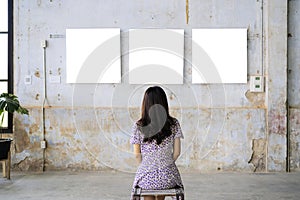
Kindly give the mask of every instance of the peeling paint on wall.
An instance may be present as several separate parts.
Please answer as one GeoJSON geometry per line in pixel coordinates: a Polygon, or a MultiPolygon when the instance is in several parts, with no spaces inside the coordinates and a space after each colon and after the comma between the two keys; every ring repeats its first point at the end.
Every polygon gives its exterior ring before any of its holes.
{"type": "Polygon", "coordinates": [[[263,108],[267,107],[265,105],[265,93],[254,93],[249,91],[251,90],[248,90],[245,94],[246,97],[248,101],[252,103],[252,104],[258,108],[263,108]]]}
{"type": "Polygon", "coordinates": [[[290,153],[290,171],[300,171],[300,59],[299,55],[300,49],[300,42],[299,38],[300,32],[300,26],[299,22],[300,12],[300,1],[289,1],[289,13],[288,32],[289,30],[288,39],[288,74],[288,92],[289,114],[289,129],[290,139],[289,137],[290,147],[289,151],[290,153]]]}
{"type": "Polygon", "coordinates": [[[267,45],[265,50],[266,56],[266,65],[267,75],[266,80],[268,113],[267,114],[267,123],[268,125],[267,130],[268,134],[267,138],[268,140],[267,153],[268,151],[267,160],[267,167],[268,171],[286,171],[287,143],[286,137],[287,129],[287,86],[287,30],[288,12],[287,1],[273,0],[275,1],[268,1],[266,5],[266,9],[262,9],[266,12],[265,19],[268,21],[267,26],[265,31],[266,35],[265,41],[267,45]],[[279,15],[281,17],[273,17],[279,15]]]}
{"type": "Polygon", "coordinates": [[[15,152],[18,153],[22,152],[23,151],[30,146],[30,139],[28,134],[24,129],[22,122],[16,119],[14,121],[15,131],[19,131],[14,135],[15,143],[15,152]],[[16,128],[19,127],[21,128],[16,128]]]}
{"type": "Polygon", "coordinates": [[[264,172],[266,169],[266,158],[265,154],[266,150],[266,140],[264,139],[253,139],[252,146],[252,150],[253,152],[249,161],[247,162],[253,164],[254,168],[253,172],[264,172]]]}
{"type": "Polygon", "coordinates": [[[290,155],[290,166],[292,171],[299,171],[300,169],[300,109],[291,109],[290,112],[290,155]]]}
{"type": "MultiPolygon", "coordinates": [[[[15,116],[14,146],[12,161],[14,169],[41,171],[44,159],[46,170],[63,169],[107,170],[116,169],[127,171],[134,171],[132,147],[129,143],[130,131],[133,121],[140,117],[140,100],[143,94],[141,89],[132,96],[139,96],[138,100],[129,98],[126,92],[133,90],[134,86],[128,84],[126,79],[118,85],[77,85],[65,84],[65,38],[63,36],[67,27],[114,27],[118,25],[124,33],[131,28],[183,28],[188,35],[192,29],[201,27],[212,28],[248,27],[248,74],[252,75],[264,71],[261,65],[263,57],[262,38],[263,33],[261,1],[246,1],[238,5],[235,0],[222,0],[214,1],[200,0],[173,1],[169,2],[132,0],[120,7],[120,1],[111,1],[95,0],[82,4],[81,0],[49,2],[39,1],[35,4],[25,0],[15,1],[15,39],[15,90],[21,101],[31,111],[29,116],[15,116]],[[61,83],[57,84],[47,82],[48,105],[45,109],[45,137],[47,144],[44,158],[40,143],[42,136],[41,110],[43,89],[43,78],[40,71],[42,67],[42,50],[40,46],[40,39],[46,39],[49,43],[46,56],[47,75],[61,75],[61,83]],[[26,85],[23,81],[25,75],[32,75],[32,85],[26,85]],[[78,90],[78,94],[74,96],[74,89],[78,90]],[[115,92],[118,87],[120,91],[116,96],[115,92]],[[61,37],[55,38],[55,34],[61,37]]],[[[264,70],[269,73],[266,93],[250,93],[248,84],[229,84],[222,87],[215,85],[191,85],[191,66],[186,65],[186,79],[184,84],[167,86],[172,92],[168,92],[171,114],[180,120],[185,138],[182,142],[183,153],[177,162],[182,170],[191,171],[263,171],[269,165],[271,169],[279,171],[285,170],[283,163],[285,147],[286,113],[284,109],[285,93],[274,93],[274,89],[284,88],[286,83],[280,79],[283,75],[280,67],[275,69],[272,64],[264,70]],[[225,92],[226,102],[217,97],[220,92],[225,92]],[[267,147],[269,155],[264,154],[267,147]]],[[[125,74],[128,69],[128,57],[125,53],[122,58],[122,69],[125,74]]],[[[128,39],[126,34],[122,35],[122,51],[126,52],[128,39]]],[[[191,57],[190,34],[185,47],[186,56],[191,57]]],[[[272,49],[271,59],[281,60],[281,54],[272,49]]],[[[294,152],[293,161],[296,167],[300,160],[294,152]]],[[[280,17],[280,13],[270,15],[271,19],[280,17]]],[[[293,148],[297,153],[298,147],[295,142],[293,148]]],[[[280,11],[286,8],[279,6],[280,11]]],[[[280,51],[285,48],[279,45],[280,51]]],[[[294,135],[298,138],[296,131],[294,135]]]]}

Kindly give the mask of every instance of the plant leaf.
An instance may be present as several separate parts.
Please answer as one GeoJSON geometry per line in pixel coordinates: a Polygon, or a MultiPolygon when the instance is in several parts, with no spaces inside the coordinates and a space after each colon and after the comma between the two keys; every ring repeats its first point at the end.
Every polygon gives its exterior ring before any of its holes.
{"type": "Polygon", "coordinates": [[[27,109],[20,106],[19,107],[17,111],[17,112],[21,114],[25,114],[28,115],[29,113],[29,111],[27,109]]]}
{"type": "Polygon", "coordinates": [[[6,111],[10,113],[14,113],[15,111],[22,114],[27,114],[28,116],[28,110],[20,106],[20,101],[19,103],[18,97],[12,94],[4,93],[3,92],[0,96],[0,108],[1,112],[6,111]]]}

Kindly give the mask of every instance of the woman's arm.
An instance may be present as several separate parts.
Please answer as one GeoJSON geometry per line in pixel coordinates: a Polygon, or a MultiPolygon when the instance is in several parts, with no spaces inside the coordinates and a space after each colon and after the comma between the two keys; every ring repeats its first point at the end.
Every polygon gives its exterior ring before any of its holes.
{"type": "Polygon", "coordinates": [[[135,157],[137,161],[138,164],[140,164],[142,160],[141,152],[140,145],[141,144],[134,144],[133,147],[134,147],[134,151],[135,157]]]}
{"type": "Polygon", "coordinates": [[[175,138],[173,150],[173,158],[175,162],[179,156],[181,152],[181,144],[179,136],[178,138],[175,138]]]}

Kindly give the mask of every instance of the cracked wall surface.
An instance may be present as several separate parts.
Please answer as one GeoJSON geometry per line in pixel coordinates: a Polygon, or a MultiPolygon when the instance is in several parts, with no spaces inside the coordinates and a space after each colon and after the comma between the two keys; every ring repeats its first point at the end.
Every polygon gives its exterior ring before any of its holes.
{"type": "MultiPolygon", "coordinates": [[[[246,1],[242,3],[235,0],[208,1],[204,0],[189,0],[189,24],[186,23],[186,1],[141,1],[135,0],[124,3],[120,0],[112,1],[92,0],[87,3],[77,0],[69,1],[32,1],[20,0],[14,2],[14,24],[15,28],[14,59],[14,89],[24,106],[30,110],[30,116],[15,115],[14,136],[12,164],[15,169],[39,171],[43,170],[60,169],[110,170],[135,171],[134,158],[129,140],[132,123],[139,118],[141,99],[146,86],[129,85],[126,76],[121,84],[104,84],[100,85],[86,84],[66,84],[66,59],[65,28],[121,27],[121,52],[128,51],[128,28],[181,28],[185,30],[185,60],[184,73],[185,83],[181,85],[167,85],[166,90],[170,105],[171,114],[179,119],[185,138],[182,142],[182,154],[177,163],[181,170],[192,171],[285,171],[285,137],[286,123],[285,102],[286,96],[284,88],[286,86],[284,68],[277,67],[287,58],[283,56],[287,49],[279,35],[283,33],[279,27],[284,26],[284,14],[288,7],[281,1],[246,1]],[[249,84],[203,85],[192,85],[191,65],[188,61],[192,56],[191,48],[192,44],[191,36],[192,28],[234,28],[239,27],[248,28],[248,75],[264,75],[266,80],[265,93],[251,93],[249,84]],[[42,109],[43,99],[43,52],[39,42],[45,39],[49,42],[46,51],[46,69],[48,98],[45,108],[45,135],[43,135],[42,109]],[[49,83],[50,75],[61,75],[61,83],[49,83]],[[25,75],[32,75],[32,84],[27,86],[24,82],[25,75]],[[45,151],[39,147],[44,136],[47,144],[45,151]],[[269,45],[267,40],[271,40],[273,46],[269,45]],[[263,39],[263,34],[268,35],[263,39]]],[[[124,54],[122,58],[122,73],[128,72],[128,55],[124,54]]]]}
{"type": "Polygon", "coordinates": [[[265,162],[266,155],[265,157],[266,151],[266,140],[264,139],[254,139],[252,145],[252,150],[253,150],[251,158],[248,162],[249,163],[253,164],[254,170],[252,171],[257,172],[263,172],[265,171],[265,167],[266,161],[265,162]]]}

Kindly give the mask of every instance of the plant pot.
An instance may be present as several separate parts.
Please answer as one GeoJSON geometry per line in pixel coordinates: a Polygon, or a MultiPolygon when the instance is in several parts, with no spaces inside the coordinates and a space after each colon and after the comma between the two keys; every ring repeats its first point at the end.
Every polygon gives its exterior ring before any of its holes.
{"type": "Polygon", "coordinates": [[[8,153],[10,150],[11,143],[12,139],[0,139],[0,160],[4,160],[8,158],[8,153]]]}

